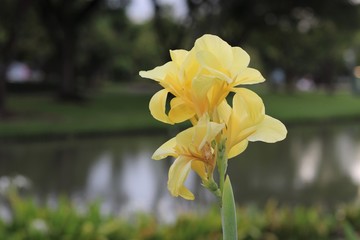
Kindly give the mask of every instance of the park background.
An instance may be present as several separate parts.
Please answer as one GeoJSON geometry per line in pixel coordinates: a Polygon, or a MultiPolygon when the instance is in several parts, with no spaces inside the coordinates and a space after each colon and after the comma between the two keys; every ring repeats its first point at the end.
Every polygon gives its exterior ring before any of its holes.
{"type": "Polygon", "coordinates": [[[240,239],[358,239],[360,231],[360,86],[360,2],[356,0],[311,1],[191,0],[72,0],[2,0],[0,7],[0,239],[220,239],[221,233],[220,217],[216,209],[216,199],[200,186],[200,180],[193,174],[186,183],[196,196],[195,202],[171,197],[166,188],[167,172],[172,160],[152,161],[150,156],[161,144],[181,130],[187,124],[174,128],[153,119],[148,111],[148,103],[152,95],[160,88],[154,81],[140,78],[137,72],[151,69],[170,60],[169,49],[191,49],[195,40],[206,33],[216,34],[233,46],[241,46],[251,55],[250,66],[260,70],[266,79],[265,83],[250,87],[264,99],[267,113],[285,123],[289,131],[287,139],[277,144],[253,143],[246,152],[229,163],[229,169],[239,210],[238,230],[240,239]]]}

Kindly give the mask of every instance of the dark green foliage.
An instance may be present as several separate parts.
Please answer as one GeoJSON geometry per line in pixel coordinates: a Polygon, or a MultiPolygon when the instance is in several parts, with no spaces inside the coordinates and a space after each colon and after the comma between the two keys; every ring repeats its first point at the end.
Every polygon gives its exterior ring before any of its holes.
{"type": "Polygon", "coordinates": [[[60,200],[56,208],[46,207],[40,207],[31,200],[21,200],[16,194],[8,196],[11,204],[11,208],[13,213],[13,218],[10,223],[0,222],[0,239],[33,239],[40,240],[44,239],[88,240],[92,239],[96,240],[109,239],[134,239],[135,234],[140,234],[131,224],[117,218],[104,217],[100,215],[99,205],[95,203],[89,206],[86,211],[82,213],[78,210],[65,199],[60,200]]]}
{"type": "Polygon", "coordinates": [[[185,215],[179,218],[175,224],[171,226],[165,227],[164,233],[165,239],[171,239],[176,240],[189,239],[210,240],[221,239],[221,219],[220,215],[217,211],[217,209],[213,209],[208,213],[204,216],[200,217],[195,215],[185,215]]]}

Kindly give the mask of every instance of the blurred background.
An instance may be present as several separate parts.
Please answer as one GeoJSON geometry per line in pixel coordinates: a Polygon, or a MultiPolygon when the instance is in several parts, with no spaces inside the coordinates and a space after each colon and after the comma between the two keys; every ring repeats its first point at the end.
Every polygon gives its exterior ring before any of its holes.
{"type": "Polygon", "coordinates": [[[139,212],[152,215],[159,222],[174,223],[185,212],[206,212],[217,203],[215,198],[201,187],[199,178],[193,173],[185,184],[196,194],[196,200],[191,202],[170,196],[166,188],[167,172],[172,160],[152,161],[151,154],[164,142],[184,127],[170,127],[153,119],[148,111],[148,101],[159,88],[156,82],[138,77],[139,70],[149,70],[170,60],[169,49],[191,49],[195,40],[206,33],[216,34],[233,46],[241,46],[251,55],[250,66],[260,70],[266,79],[265,83],[250,87],[264,99],[268,114],[281,120],[287,125],[289,134],[285,141],[275,144],[253,143],[239,158],[229,161],[229,172],[234,186],[235,198],[239,206],[255,206],[261,208],[275,201],[280,206],[320,207],[334,213],[338,206],[352,204],[360,201],[360,0],[309,1],[265,0],[83,0],[2,0],[0,6],[0,218],[7,223],[16,218],[13,200],[13,193],[30,199],[40,206],[57,206],[63,197],[79,212],[97,200],[100,214],[112,214],[127,219],[139,212]]]}

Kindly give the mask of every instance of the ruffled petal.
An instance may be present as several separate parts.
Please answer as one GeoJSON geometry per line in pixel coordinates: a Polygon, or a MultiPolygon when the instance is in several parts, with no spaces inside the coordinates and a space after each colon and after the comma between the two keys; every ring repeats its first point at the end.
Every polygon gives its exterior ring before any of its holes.
{"type": "Polygon", "coordinates": [[[260,83],[265,81],[264,77],[262,75],[258,70],[251,68],[246,68],[239,72],[235,80],[232,85],[234,87],[239,85],[254,84],[260,83]]]}
{"type": "Polygon", "coordinates": [[[139,74],[141,77],[155,80],[156,81],[160,82],[164,80],[167,74],[168,75],[170,73],[174,73],[176,69],[173,62],[167,62],[167,63],[161,66],[155,67],[154,69],[147,71],[140,71],[139,74]]]}
{"type": "Polygon", "coordinates": [[[195,198],[192,192],[188,190],[185,186],[181,186],[179,190],[179,196],[180,196],[185,199],[188,200],[194,200],[195,198]]]}
{"type": "Polygon", "coordinates": [[[204,162],[200,161],[195,161],[197,160],[193,161],[192,162],[191,166],[192,168],[201,178],[202,179],[206,180],[207,179],[207,175],[205,166],[204,162]]]}
{"type": "Polygon", "coordinates": [[[196,98],[201,99],[207,98],[206,97],[208,92],[211,87],[213,86],[216,79],[216,78],[212,76],[207,76],[201,75],[193,79],[192,85],[192,89],[196,98]]]}
{"type": "Polygon", "coordinates": [[[169,118],[166,113],[166,102],[168,91],[169,90],[163,89],[154,94],[150,101],[149,106],[150,111],[153,117],[158,120],[165,123],[172,124],[174,123],[169,119],[169,118]]]}
{"type": "Polygon", "coordinates": [[[216,78],[218,79],[215,79],[213,86],[208,93],[209,104],[211,112],[213,112],[220,103],[226,98],[230,91],[229,92],[230,89],[228,83],[222,79],[216,78]]]}
{"type": "Polygon", "coordinates": [[[265,108],[262,99],[254,92],[250,90],[243,88],[236,89],[236,93],[233,98],[233,111],[239,120],[242,127],[257,124],[264,118],[265,114],[265,108]]]}
{"type": "Polygon", "coordinates": [[[249,64],[250,60],[250,57],[246,51],[239,47],[232,47],[233,59],[233,61],[232,66],[230,70],[231,76],[235,76],[245,69],[246,69],[249,64]]]}
{"type": "Polygon", "coordinates": [[[201,116],[204,113],[209,111],[209,100],[208,95],[209,91],[213,86],[216,79],[213,77],[208,76],[200,75],[193,80],[192,85],[192,100],[194,103],[196,107],[197,114],[201,116]]]}
{"type": "Polygon", "coordinates": [[[164,158],[170,156],[176,157],[177,155],[175,151],[176,142],[176,138],[172,138],[163,144],[156,150],[152,156],[152,159],[157,160],[159,160],[164,158]]]}
{"type": "Polygon", "coordinates": [[[201,148],[203,147],[206,142],[210,144],[221,131],[225,126],[225,124],[221,124],[213,122],[210,122],[207,126],[206,131],[207,129],[206,134],[203,139],[203,140],[199,146],[201,148]]]}
{"type": "Polygon", "coordinates": [[[192,144],[193,144],[194,140],[194,134],[195,130],[194,127],[191,127],[177,134],[176,137],[177,144],[182,147],[184,147],[186,148],[192,144]]]}
{"type": "Polygon", "coordinates": [[[191,118],[195,115],[195,112],[193,108],[192,108],[181,99],[181,98],[176,97],[171,100],[170,105],[171,108],[169,112],[169,118],[172,122],[177,123],[178,123],[182,122],[191,118]]]}
{"type": "Polygon", "coordinates": [[[257,94],[252,91],[243,88],[239,88],[233,98],[233,109],[227,124],[227,129],[226,133],[230,148],[238,144],[248,138],[252,134],[256,131],[258,124],[264,119],[265,113],[265,109],[261,98],[257,94]]]}
{"type": "Polygon", "coordinates": [[[201,69],[198,61],[196,58],[196,53],[193,51],[189,51],[180,69],[182,74],[183,80],[183,87],[189,90],[192,84],[192,80],[197,76],[201,69]]]}
{"type": "Polygon", "coordinates": [[[170,50],[170,55],[173,62],[175,62],[178,67],[182,67],[181,66],[186,58],[187,54],[188,56],[188,51],[180,49],[176,50],[170,50]]]}
{"type": "Polygon", "coordinates": [[[198,123],[194,127],[194,136],[193,138],[194,146],[195,144],[200,152],[205,143],[211,143],[224,127],[226,125],[213,122],[209,122],[209,120],[206,116],[202,116],[204,117],[200,118],[198,123]]]}
{"type": "Polygon", "coordinates": [[[273,143],[285,139],[285,138],[287,134],[287,130],[283,123],[280,121],[267,115],[266,115],[263,121],[257,126],[257,130],[251,135],[248,137],[249,141],[261,141],[269,143],[273,143]]]}
{"type": "Polygon", "coordinates": [[[246,140],[244,140],[238,143],[233,146],[229,146],[230,148],[228,152],[228,157],[229,159],[234,157],[240,154],[246,149],[248,145],[248,141],[246,140]]]}
{"type": "Polygon", "coordinates": [[[171,194],[172,195],[176,197],[180,196],[188,200],[192,200],[194,199],[194,195],[184,186],[184,183],[190,171],[191,167],[191,159],[185,157],[179,156],[174,162],[171,166],[169,170],[168,188],[171,194]]]}
{"type": "MultiPolygon", "coordinates": [[[[229,44],[217,36],[209,34],[206,34],[201,37],[195,41],[194,49],[195,47],[196,51],[207,51],[216,56],[217,60],[218,63],[225,68],[230,68],[232,64],[233,59],[233,55],[232,48],[229,44]]],[[[216,66],[212,65],[214,69],[214,67],[216,66]]]]}
{"type": "Polygon", "coordinates": [[[210,52],[206,51],[198,51],[196,55],[199,62],[202,67],[210,72],[210,74],[229,83],[233,82],[232,81],[231,77],[227,75],[227,70],[223,68],[221,63],[217,57],[210,52]]]}
{"type": "Polygon", "coordinates": [[[225,122],[226,124],[229,120],[231,113],[232,109],[230,105],[227,103],[226,99],[222,101],[217,108],[218,117],[220,120],[220,122],[225,122]]]}

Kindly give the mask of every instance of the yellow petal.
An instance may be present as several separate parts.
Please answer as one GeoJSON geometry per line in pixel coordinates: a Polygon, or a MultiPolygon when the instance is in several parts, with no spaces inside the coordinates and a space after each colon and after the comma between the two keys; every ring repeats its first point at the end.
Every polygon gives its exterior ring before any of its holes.
{"type": "Polygon", "coordinates": [[[207,116],[202,116],[204,117],[200,118],[198,123],[194,127],[194,131],[193,142],[199,151],[201,150],[205,143],[211,143],[224,127],[226,125],[213,122],[209,122],[209,120],[207,116]]]}
{"type": "Polygon", "coordinates": [[[203,36],[196,40],[194,47],[197,51],[207,51],[216,56],[216,58],[219,64],[220,64],[225,68],[230,68],[233,60],[233,54],[231,46],[227,43],[217,36],[208,34],[203,35],[203,36]]]}
{"type": "Polygon", "coordinates": [[[180,196],[185,199],[188,200],[194,200],[195,198],[192,192],[188,190],[185,186],[181,186],[179,190],[179,196],[180,196]]]}
{"type": "Polygon", "coordinates": [[[196,98],[201,99],[206,98],[208,92],[210,88],[214,85],[214,80],[215,82],[216,78],[212,76],[208,76],[200,75],[194,79],[193,80],[192,85],[192,89],[196,98]]]}
{"type": "Polygon", "coordinates": [[[139,74],[141,77],[146,78],[152,79],[159,82],[164,80],[167,74],[172,73],[173,73],[177,70],[176,69],[173,62],[167,62],[167,63],[161,66],[159,66],[151,70],[147,71],[140,71],[139,74]]]}
{"type": "Polygon", "coordinates": [[[191,167],[191,159],[185,157],[179,156],[174,162],[170,168],[169,171],[168,188],[171,194],[176,197],[180,196],[186,199],[190,200],[194,199],[194,195],[184,186],[184,183],[190,171],[191,167]]]}
{"type": "Polygon", "coordinates": [[[238,143],[233,146],[230,145],[229,148],[230,148],[228,153],[228,157],[229,159],[234,157],[240,154],[247,148],[248,142],[247,140],[244,140],[238,143]]]}
{"type": "Polygon", "coordinates": [[[211,112],[213,112],[220,103],[226,98],[230,91],[229,84],[225,81],[222,79],[216,78],[218,79],[215,79],[213,86],[208,93],[209,104],[211,112]]]}
{"type": "Polygon", "coordinates": [[[182,122],[191,118],[195,115],[195,111],[179,97],[176,97],[172,99],[170,103],[171,108],[169,112],[169,118],[172,122],[177,123],[182,122]]]}
{"type": "Polygon", "coordinates": [[[278,120],[267,115],[266,115],[264,119],[258,126],[256,132],[249,136],[249,141],[261,141],[269,143],[272,143],[283,140],[286,136],[287,134],[287,130],[283,123],[278,120]]]}
{"type": "Polygon", "coordinates": [[[261,73],[257,70],[252,68],[248,68],[244,69],[240,72],[238,74],[235,80],[232,85],[234,87],[243,84],[243,85],[248,84],[254,84],[264,82],[265,80],[261,73]]]}
{"type": "Polygon", "coordinates": [[[153,117],[158,120],[165,123],[173,124],[173,122],[171,122],[169,118],[166,114],[166,102],[168,91],[169,90],[163,89],[154,94],[150,101],[149,106],[150,111],[153,117]]]}
{"type": "Polygon", "coordinates": [[[246,51],[239,47],[232,47],[233,58],[233,62],[230,70],[231,74],[231,76],[235,76],[239,74],[239,72],[244,71],[242,70],[246,69],[249,64],[250,60],[250,56],[248,55],[246,51]]]}
{"type": "MultiPolygon", "coordinates": [[[[207,120],[203,120],[207,117],[202,117],[196,125],[181,132],[176,136],[176,140],[178,145],[183,147],[184,148],[189,148],[189,146],[195,146],[198,150],[202,148],[205,143],[207,142],[211,143],[224,127],[226,125],[213,122],[204,122],[207,120]]],[[[190,149],[193,150],[195,149],[190,149]]]]}
{"type": "Polygon", "coordinates": [[[233,112],[238,118],[241,122],[242,126],[246,125],[251,125],[259,123],[264,118],[265,114],[265,108],[262,99],[254,92],[250,90],[243,88],[237,88],[236,93],[233,98],[233,112]]]}
{"type": "Polygon", "coordinates": [[[200,143],[199,148],[200,150],[204,145],[206,143],[211,143],[215,138],[221,131],[225,126],[225,124],[221,124],[213,122],[207,123],[206,134],[203,138],[202,142],[200,143]]]}
{"type": "Polygon", "coordinates": [[[196,52],[192,51],[189,51],[180,69],[183,77],[183,84],[184,88],[188,88],[190,89],[192,82],[193,79],[197,76],[200,71],[200,67],[199,63],[196,58],[196,52]]]}
{"type": "Polygon", "coordinates": [[[222,65],[222,64],[218,58],[217,57],[219,56],[216,56],[210,52],[206,51],[199,51],[196,56],[199,62],[202,67],[210,72],[210,74],[229,83],[233,82],[232,81],[231,77],[226,74],[230,74],[229,73],[222,65]]]}
{"type": "Polygon", "coordinates": [[[218,116],[221,122],[223,122],[227,123],[229,120],[231,113],[232,110],[230,106],[227,102],[226,100],[227,99],[223,100],[217,108],[218,116]]]}
{"type": "Polygon", "coordinates": [[[217,69],[221,68],[221,64],[218,60],[216,56],[212,53],[211,52],[202,50],[203,51],[198,51],[196,54],[196,56],[199,61],[202,65],[204,67],[211,69],[217,69]]]}
{"type": "Polygon", "coordinates": [[[176,63],[179,68],[183,63],[186,58],[187,54],[188,56],[188,51],[180,49],[178,50],[170,50],[170,54],[172,61],[176,63]]]}
{"type": "Polygon", "coordinates": [[[227,130],[226,132],[228,140],[232,143],[230,145],[231,147],[248,138],[252,134],[256,131],[256,126],[264,119],[265,113],[265,109],[261,98],[255,93],[247,89],[239,88],[233,98],[233,109],[227,124],[227,130]]]}
{"type": "Polygon", "coordinates": [[[192,160],[192,164],[191,166],[194,171],[202,178],[200,179],[207,179],[207,175],[204,162],[200,161],[195,161],[197,160],[193,161],[192,160]]]}
{"type": "Polygon", "coordinates": [[[193,144],[194,140],[194,133],[195,131],[194,126],[183,131],[176,135],[176,140],[178,145],[186,148],[192,144],[193,144]]]}
{"type": "Polygon", "coordinates": [[[209,77],[202,75],[200,75],[193,80],[192,85],[192,93],[191,97],[193,102],[196,107],[196,110],[197,114],[201,116],[204,113],[209,111],[209,100],[207,96],[208,96],[209,90],[213,87],[215,79],[214,77],[210,76],[209,77]]]}
{"type": "Polygon", "coordinates": [[[227,125],[226,133],[227,141],[227,146],[228,150],[229,150],[236,145],[245,140],[253,133],[256,131],[256,128],[247,121],[241,121],[238,116],[237,116],[233,113],[230,117],[229,121],[227,125]]]}
{"type": "Polygon", "coordinates": [[[163,144],[156,150],[152,156],[152,159],[157,160],[163,159],[164,158],[170,156],[176,157],[177,155],[174,148],[175,148],[176,144],[176,138],[172,138],[163,144]]]}

